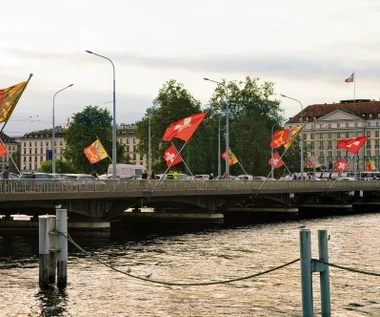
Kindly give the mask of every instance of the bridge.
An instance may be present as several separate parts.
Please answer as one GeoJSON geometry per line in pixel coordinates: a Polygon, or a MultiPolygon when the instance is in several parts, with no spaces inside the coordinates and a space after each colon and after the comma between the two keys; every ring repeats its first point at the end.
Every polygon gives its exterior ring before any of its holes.
{"type": "Polygon", "coordinates": [[[125,210],[131,208],[137,210],[142,207],[154,208],[156,213],[183,212],[196,212],[200,214],[233,214],[244,213],[248,211],[271,211],[275,210],[286,212],[296,209],[300,212],[310,212],[319,208],[342,208],[352,209],[365,207],[377,210],[380,203],[380,181],[311,181],[250,181],[218,180],[201,181],[197,180],[165,180],[159,183],[155,180],[124,180],[90,181],[85,183],[75,182],[66,183],[57,181],[35,182],[12,180],[0,182],[0,214],[7,216],[13,213],[25,213],[35,216],[48,213],[53,213],[58,205],[68,210],[70,216],[79,219],[86,219],[90,218],[101,221],[111,221],[125,214],[125,210]]]}

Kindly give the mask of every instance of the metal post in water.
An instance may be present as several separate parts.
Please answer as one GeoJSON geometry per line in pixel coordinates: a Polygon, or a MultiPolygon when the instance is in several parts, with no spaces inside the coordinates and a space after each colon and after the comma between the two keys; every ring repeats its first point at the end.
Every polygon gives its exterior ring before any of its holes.
{"type": "Polygon", "coordinates": [[[300,232],[300,254],[301,276],[302,300],[302,307],[303,317],[313,317],[313,305],[312,282],[311,255],[311,248],[310,231],[306,229],[302,229],[300,232]]]}
{"type": "MultiPolygon", "coordinates": [[[[321,309],[322,317],[331,317],[330,289],[329,272],[329,266],[324,264],[324,270],[320,272],[320,281],[321,303],[321,309]]],[[[319,257],[319,261],[328,263],[329,259],[328,254],[328,237],[327,230],[319,230],[318,233],[319,257]]]]}
{"type": "Polygon", "coordinates": [[[43,216],[39,216],[39,283],[40,287],[45,287],[49,285],[50,273],[50,264],[51,266],[50,257],[50,233],[53,229],[54,231],[55,216],[51,215],[45,215],[43,216]]]}
{"type": "Polygon", "coordinates": [[[57,209],[56,212],[57,221],[56,226],[56,230],[60,233],[57,237],[57,242],[59,251],[57,259],[57,283],[58,287],[66,287],[67,283],[67,264],[68,252],[67,229],[67,209],[57,209]]]}

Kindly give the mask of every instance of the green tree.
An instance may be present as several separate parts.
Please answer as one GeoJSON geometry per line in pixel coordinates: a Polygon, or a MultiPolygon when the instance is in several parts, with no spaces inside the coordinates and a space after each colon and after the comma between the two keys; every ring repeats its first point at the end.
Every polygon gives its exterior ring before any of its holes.
{"type": "MultiPolygon", "coordinates": [[[[142,154],[148,155],[149,142],[148,127],[150,121],[151,131],[151,145],[153,169],[159,172],[163,171],[167,168],[166,163],[162,158],[165,151],[170,145],[170,143],[161,141],[165,131],[172,123],[188,116],[201,112],[200,102],[193,97],[184,87],[182,84],[178,83],[174,80],[168,80],[159,91],[158,95],[153,102],[153,106],[148,109],[142,119],[136,123],[136,135],[139,140],[138,150],[142,154]]],[[[197,142],[195,138],[198,130],[189,142],[185,151],[180,154],[184,156],[188,154],[192,144],[197,142]]],[[[184,141],[174,139],[173,142],[178,150],[182,147],[184,141]]],[[[186,171],[185,165],[182,163],[175,167],[182,171],[186,171]]],[[[185,162],[189,163],[187,158],[185,162]]]]}
{"type": "MultiPolygon", "coordinates": [[[[244,173],[242,167],[248,173],[256,175],[264,175],[269,173],[270,167],[267,162],[271,155],[269,146],[273,126],[281,126],[283,119],[279,101],[274,98],[274,82],[265,82],[259,85],[259,78],[254,78],[246,77],[245,81],[235,81],[227,82],[223,80],[221,85],[217,85],[213,95],[209,103],[212,109],[211,113],[213,121],[219,120],[220,115],[226,113],[227,92],[223,85],[227,86],[228,94],[229,120],[229,144],[232,151],[236,156],[240,164],[236,164],[230,167],[231,174],[240,174],[244,173]]],[[[222,154],[225,150],[225,132],[221,140],[222,148],[222,154]]],[[[226,163],[222,161],[222,167],[226,163]]]]}
{"type": "MultiPolygon", "coordinates": [[[[57,173],[61,173],[63,174],[70,173],[74,173],[75,171],[74,169],[69,162],[61,160],[57,160],[56,163],[56,169],[57,173]]],[[[51,173],[52,169],[52,161],[43,161],[41,164],[40,168],[38,170],[39,172],[50,173],[51,173]]]]}
{"type": "MultiPolygon", "coordinates": [[[[106,173],[110,160],[107,158],[95,164],[91,164],[84,154],[83,150],[94,142],[98,137],[111,159],[112,153],[112,118],[109,111],[106,109],[102,109],[96,106],[88,106],[81,112],[77,113],[72,117],[72,121],[65,134],[66,147],[63,153],[66,160],[70,162],[74,169],[78,173],[91,173],[95,172],[99,174],[106,173]]],[[[125,147],[117,142],[117,162],[125,161],[124,157],[125,147]]]]}

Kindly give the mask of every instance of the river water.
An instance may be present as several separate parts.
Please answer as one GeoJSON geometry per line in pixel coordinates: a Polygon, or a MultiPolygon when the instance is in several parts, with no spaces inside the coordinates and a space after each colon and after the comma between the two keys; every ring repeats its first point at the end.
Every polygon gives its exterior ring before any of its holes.
{"type": "MultiPolygon", "coordinates": [[[[365,275],[365,271],[380,273],[380,259],[379,214],[363,214],[359,215],[252,225],[237,227],[182,230],[149,233],[131,232],[116,236],[107,233],[87,233],[70,232],[72,239],[91,256],[69,243],[68,284],[62,291],[53,285],[46,289],[40,289],[38,283],[38,233],[27,235],[0,235],[0,316],[66,316],[79,317],[108,316],[169,317],[206,316],[210,317],[233,316],[302,316],[300,269],[300,263],[296,262],[280,269],[255,277],[238,281],[213,285],[183,286],[166,285],[172,283],[196,283],[224,281],[256,274],[296,260],[300,257],[299,238],[300,227],[304,226],[311,231],[312,249],[312,258],[318,258],[318,230],[327,230],[330,236],[329,245],[330,263],[358,269],[364,273],[355,273],[330,266],[332,316],[380,316],[380,277],[365,275]],[[155,284],[156,280],[165,284],[155,284]]],[[[314,272],[313,279],[315,316],[320,316],[319,274],[314,272]]]]}

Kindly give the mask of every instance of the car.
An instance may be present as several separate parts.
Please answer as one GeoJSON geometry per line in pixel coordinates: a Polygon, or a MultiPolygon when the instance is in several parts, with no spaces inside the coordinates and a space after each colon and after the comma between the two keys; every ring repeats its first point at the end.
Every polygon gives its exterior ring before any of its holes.
{"type": "Polygon", "coordinates": [[[208,174],[197,174],[193,176],[193,179],[196,180],[208,180],[210,179],[210,175],[208,174]]]}
{"type": "Polygon", "coordinates": [[[243,175],[239,175],[236,177],[240,180],[253,180],[253,176],[248,174],[241,174],[243,175]]]}
{"type": "Polygon", "coordinates": [[[252,180],[257,181],[266,181],[266,177],[264,176],[254,176],[253,175],[252,180]]]}
{"type": "MultiPolygon", "coordinates": [[[[173,173],[169,173],[167,174],[157,174],[157,176],[159,179],[163,178],[165,180],[174,180],[174,176],[173,173]]],[[[188,175],[182,173],[178,173],[178,177],[177,180],[186,180],[190,179],[188,175]]]]}
{"type": "Polygon", "coordinates": [[[106,186],[106,183],[102,180],[99,179],[92,175],[88,174],[66,174],[66,175],[62,180],[62,184],[66,186],[76,187],[75,188],[79,187],[82,189],[87,188],[91,188],[95,187],[98,189],[106,186]]]}

